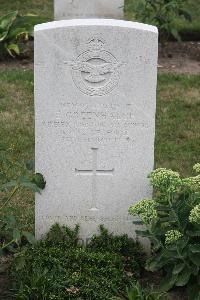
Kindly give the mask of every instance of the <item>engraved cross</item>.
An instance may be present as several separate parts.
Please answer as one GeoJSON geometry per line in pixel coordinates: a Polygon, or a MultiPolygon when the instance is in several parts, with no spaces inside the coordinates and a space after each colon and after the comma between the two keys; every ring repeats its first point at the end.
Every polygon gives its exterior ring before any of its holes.
{"type": "Polygon", "coordinates": [[[97,168],[97,154],[98,148],[91,148],[93,155],[92,169],[83,170],[77,169],[75,169],[76,174],[79,175],[88,175],[92,176],[92,204],[90,209],[91,211],[95,211],[98,210],[97,205],[97,176],[113,176],[114,170],[114,168],[109,170],[101,170],[97,168]]]}

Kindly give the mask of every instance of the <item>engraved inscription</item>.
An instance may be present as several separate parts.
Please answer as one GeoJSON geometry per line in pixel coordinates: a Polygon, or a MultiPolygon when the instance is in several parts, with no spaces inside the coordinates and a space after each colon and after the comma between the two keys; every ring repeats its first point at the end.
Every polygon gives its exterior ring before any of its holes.
{"type": "Polygon", "coordinates": [[[75,223],[84,222],[104,223],[109,222],[117,222],[115,223],[124,222],[131,222],[132,224],[132,217],[127,214],[128,215],[120,216],[116,215],[112,216],[108,216],[98,215],[94,216],[84,215],[70,215],[54,216],[44,215],[40,218],[43,220],[53,220],[53,223],[59,222],[61,223],[66,221],[75,223]]]}
{"type": "Polygon", "coordinates": [[[95,211],[98,210],[97,205],[97,176],[100,175],[110,175],[112,176],[114,172],[114,168],[110,170],[99,170],[97,167],[97,154],[98,148],[94,148],[90,149],[93,151],[93,156],[92,169],[85,170],[75,169],[76,174],[81,175],[92,175],[92,205],[90,209],[91,211],[95,211]]]}
{"type": "Polygon", "coordinates": [[[118,62],[116,58],[109,52],[104,49],[105,42],[101,39],[97,37],[94,37],[89,40],[87,44],[89,49],[81,54],[73,61],[67,61],[64,63],[71,67],[73,80],[78,89],[84,93],[91,96],[102,96],[111,92],[117,85],[120,77],[119,73],[119,69],[122,64],[118,62]]]}
{"type": "Polygon", "coordinates": [[[114,103],[78,103],[69,99],[60,99],[59,108],[56,112],[54,118],[50,118],[44,121],[40,120],[44,126],[50,129],[55,129],[57,133],[63,140],[69,144],[84,143],[88,143],[90,147],[103,145],[104,144],[111,144],[120,142],[124,142],[125,145],[129,144],[130,146],[135,144],[136,139],[135,134],[140,131],[142,136],[144,131],[148,130],[151,128],[150,124],[145,115],[140,115],[135,108],[134,104],[126,103],[121,104],[113,102],[114,103]]]}

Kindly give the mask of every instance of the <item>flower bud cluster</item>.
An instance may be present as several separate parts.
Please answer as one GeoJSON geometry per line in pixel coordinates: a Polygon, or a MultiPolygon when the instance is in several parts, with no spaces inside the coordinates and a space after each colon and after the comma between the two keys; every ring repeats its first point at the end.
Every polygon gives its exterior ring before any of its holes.
{"type": "Polygon", "coordinates": [[[198,163],[193,166],[193,170],[194,170],[198,173],[200,173],[200,163],[198,163]]]}
{"type": "Polygon", "coordinates": [[[170,230],[166,232],[165,237],[165,244],[168,245],[175,243],[178,239],[180,239],[183,235],[180,231],[176,230],[170,230]]]}
{"type": "Polygon", "coordinates": [[[195,192],[200,191],[200,175],[198,175],[194,177],[189,177],[182,180],[182,183],[183,187],[187,188],[188,190],[193,191],[195,192]]]}
{"type": "Polygon", "coordinates": [[[140,218],[144,223],[144,224],[148,224],[152,222],[153,220],[157,218],[157,212],[155,208],[156,204],[157,203],[153,200],[149,199],[144,199],[142,200],[136,204],[131,206],[129,209],[129,213],[134,216],[138,215],[140,218]]]}
{"type": "Polygon", "coordinates": [[[152,186],[160,190],[161,191],[175,192],[181,186],[182,182],[182,181],[178,172],[175,172],[171,170],[165,169],[167,168],[159,168],[155,170],[149,175],[149,176],[152,186]]]}
{"type": "Polygon", "coordinates": [[[200,204],[196,205],[191,211],[189,217],[189,221],[192,223],[199,224],[200,226],[200,204]]]}

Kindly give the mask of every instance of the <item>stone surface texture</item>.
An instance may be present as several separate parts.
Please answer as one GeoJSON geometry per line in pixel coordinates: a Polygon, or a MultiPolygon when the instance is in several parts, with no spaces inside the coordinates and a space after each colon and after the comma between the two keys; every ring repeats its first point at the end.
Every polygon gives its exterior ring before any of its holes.
{"type": "Polygon", "coordinates": [[[72,227],[80,223],[81,237],[84,242],[97,232],[99,224],[103,224],[111,231],[118,234],[126,233],[134,237],[134,228],[131,217],[127,213],[129,206],[141,199],[151,197],[152,193],[147,176],[153,168],[154,162],[154,143],[156,96],[158,32],[156,28],[148,25],[116,20],[91,19],[82,20],[58,21],[35,26],[35,119],[36,141],[36,171],[43,174],[47,183],[45,190],[36,195],[36,235],[38,239],[56,222],[72,227]]]}
{"type": "Polygon", "coordinates": [[[54,0],[54,14],[55,20],[61,20],[79,18],[104,18],[123,19],[123,10],[124,0],[54,0]]]}

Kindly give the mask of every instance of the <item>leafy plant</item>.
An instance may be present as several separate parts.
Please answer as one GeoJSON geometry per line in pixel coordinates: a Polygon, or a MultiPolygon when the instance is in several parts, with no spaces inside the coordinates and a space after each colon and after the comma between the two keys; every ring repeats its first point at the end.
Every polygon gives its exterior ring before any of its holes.
{"type": "Polygon", "coordinates": [[[126,10],[132,10],[135,14],[135,18],[140,21],[145,22],[157,26],[159,30],[161,42],[166,42],[169,38],[172,35],[176,40],[180,40],[180,36],[175,26],[175,21],[177,17],[181,17],[191,21],[191,17],[188,11],[184,10],[184,6],[185,0],[133,0],[129,2],[128,6],[126,6],[126,10]]]}
{"type": "Polygon", "coordinates": [[[23,226],[18,224],[16,219],[13,215],[9,215],[6,209],[16,194],[21,192],[25,188],[30,189],[35,192],[38,192],[45,187],[45,183],[44,179],[42,175],[38,173],[34,174],[33,170],[34,166],[33,162],[29,161],[27,164],[27,174],[16,174],[14,178],[12,177],[13,175],[11,171],[18,163],[12,160],[10,153],[13,150],[8,149],[5,145],[1,144],[0,147],[0,233],[0,252],[1,254],[7,251],[15,251],[22,243],[24,239],[31,243],[35,242],[34,236],[28,231],[24,230],[23,226]]]}
{"type": "Polygon", "coordinates": [[[147,288],[145,289],[137,282],[133,284],[132,285],[131,287],[126,289],[126,294],[121,295],[114,297],[111,298],[111,300],[162,300],[166,299],[165,294],[154,291],[152,288],[147,288]]]}
{"type": "MultiPolygon", "coordinates": [[[[199,299],[200,295],[200,204],[200,175],[181,179],[178,173],[160,167],[149,175],[150,181],[155,190],[155,195],[154,199],[145,199],[134,205],[129,208],[129,213],[134,216],[139,216],[140,220],[136,220],[134,223],[147,226],[145,230],[137,230],[138,235],[149,238],[152,244],[152,256],[147,260],[146,267],[148,271],[155,271],[164,268],[166,276],[161,285],[161,289],[165,291],[169,290],[174,286],[187,286],[189,299],[199,299]]],[[[196,164],[193,169],[200,173],[200,164],[196,164]]]]}
{"type": "Polygon", "coordinates": [[[93,250],[91,251],[99,252],[99,251],[103,253],[106,252],[113,253],[121,255],[126,258],[128,258],[125,262],[125,267],[126,271],[131,273],[129,274],[130,276],[133,269],[134,271],[134,277],[137,277],[140,273],[141,270],[144,265],[146,257],[143,248],[139,242],[134,240],[126,235],[118,236],[108,232],[108,231],[102,224],[99,229],[100,230],[100,234],[98,235],[94,235],[89,244],[88,245],[88,249],[93,250]]]}
{"type": "Polygon", "coordinates": [[[133,260],[142,255],[142,247],[137,243],[135,244],[123,236],[114,236],[109,234],[106,230],[101,227],[100,235],[94,237],[91,243],[86,246],[80,246],[78,237],[79,229],[77,225],[73,231],[67,227],[60,227],[57,223],[51,229],[44,240],[39,241],[36,245],[30,247],[17,255],[13,263],[12,274],[15,283],[14,288],[16,299],[71,299],[102,300],[109,299],[114,294],[114,290],[124,291],[133,279],[139,276],[142,266],[138,267],[137,262],[133,263],[133,260]],[[121,249],[128,247],[131,243],[134,248],[127,256],[121,253],[121,250],[116,248],[116,244],[120,245],[121,249]],[[109,240],[105,241],[103,247],[98,250],[99,241],[104,240],[105,235],[109,240]],[[132,264],[126,263],[130,260],[132,264]]]}
{"type": "Polygon", "coordinates": [[[38,20],[36,16],[29,15],[25,16],[20,16],[18,12],[19,11],[13,11],[4,16],[0,17],[0,58],[4,57],[8,54],[12,57],[18,56],[24,54],[25,49],[25,45],[29,38],[33,37],[33,26],[38,23],[38,20]]]}

